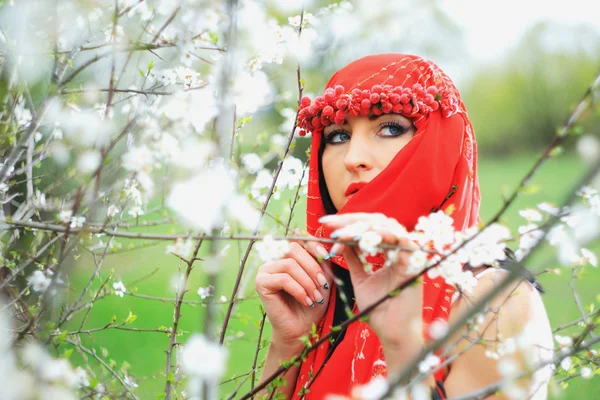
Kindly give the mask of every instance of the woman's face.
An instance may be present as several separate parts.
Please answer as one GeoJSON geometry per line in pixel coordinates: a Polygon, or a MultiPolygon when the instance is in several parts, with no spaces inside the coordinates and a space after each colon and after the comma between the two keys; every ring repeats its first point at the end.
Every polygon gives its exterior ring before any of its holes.
{"type": "Polygon", "coordinates": [[[325,144],[322,156],[322,163],[323,173],[330,196],[335,207],[339,210],[357,190],[377,176],[391,161],[395,156],[412,138],[416,129],[411,120],[397,114],[384,114],[380,116],[361,116],[357,117],[347,116],[345,125],[329,125],[323,132],[325,144]]]}

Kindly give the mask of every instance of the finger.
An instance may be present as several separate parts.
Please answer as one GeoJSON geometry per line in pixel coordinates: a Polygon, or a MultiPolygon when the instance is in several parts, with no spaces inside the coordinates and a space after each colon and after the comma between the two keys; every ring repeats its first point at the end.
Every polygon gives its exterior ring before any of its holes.
{"type": "Polygon", "coordinates": [[[324,298],[321,292],[317,289],[317,285],[306,270],[299,264],[297,260],[291,258],[287,258],[266,265],[261,268],[261,272],[273,274],[282,273],[286,273],[302,286],[311,299],[320,304],[324,304],[324,298]]]}
{"type": "Polygon", "coordinates": [[[364,213],[360,212],[358,213],[332,214],[327,215],[320,218],[319,221],[320,223],[328,225],[341,224],[345,224],[362,221],[380,222],[385,221],[388,217],[381,213],[364,213]]]}
{"type": "Polygon", "coordinates": [[[365,270],[365,267],[358,256],[353,247],[344,245],[339,245],[339,254],[343,256],[345,260],[349,270],[351,278],[352,284],[354,286],[360,285],[362,282],[368,278],[370,274],[365,270]]]}
{"type": "Polygon", "coordinates": [[[305,248],[309,253],[313,257],[314,257],[319,264],[323,272],[324,273],[318,272],[316,278],[318,284],[326,290],[328,290],[330,286],[330,281],[334,280],[331,270],[330,254],[320,242],[312,241],[307,241],[305,244],[305,248]]]}
{"type": "Polygon", "coordinates": [[[304,243],[304,247],[297,243],[290,243],[290,250],[287,256],[294,258],[313,280],[315,284],[328,291],[330,285],[324,273],[323,267],[321,265],[318,260],[324,259],[325,257],[329,258],[329,254],[321,244],[316,245],[313,241],[313,244],[304,243]]]}
{"type": "Polygon", "coordinates": [[[273,294],[284,291],[294,298],[297,302],[310,308],[314,308],[314,302],[308,295],[308,294],[302,285],[296,281],[293,277],[286,273],[267,273],[261,272],[257,275],[256,282],[256,286],[259,293],[269,293],[273,294]]]}

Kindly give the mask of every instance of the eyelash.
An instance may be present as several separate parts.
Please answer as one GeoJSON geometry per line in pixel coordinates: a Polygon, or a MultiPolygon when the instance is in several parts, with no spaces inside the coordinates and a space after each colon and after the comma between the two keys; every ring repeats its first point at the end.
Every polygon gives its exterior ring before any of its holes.
{"type": "MultiPolygon", "coordinates": [[[[388,121],[383,123],[378,126],[378,132],[385,128],[391,127],[400,128],[400,133],[396,135],[386,135],[382,137],[395,138],[401,136],[410,130],[400,123],[395,121],[388,121]]],[[[348,131],[343,129],[339,129],[331,132],[325,136],[325,140],[327,144],[333,144],[333,145],[342,143],[344,142],[333,142],[333,138],[337,135],[343,133],[348,133],[348,131]]]]}

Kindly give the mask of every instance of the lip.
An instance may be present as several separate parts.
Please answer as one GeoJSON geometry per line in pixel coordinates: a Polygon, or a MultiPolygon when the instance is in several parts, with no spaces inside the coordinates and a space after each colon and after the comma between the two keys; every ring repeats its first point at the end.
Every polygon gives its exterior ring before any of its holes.
{"type": "Polygon", "coordinates": [[[353,195],[361,189],[368,183],[366,182],[352,182],[347,188],[344,195],[348,198],[349,196],[353,195]]]}

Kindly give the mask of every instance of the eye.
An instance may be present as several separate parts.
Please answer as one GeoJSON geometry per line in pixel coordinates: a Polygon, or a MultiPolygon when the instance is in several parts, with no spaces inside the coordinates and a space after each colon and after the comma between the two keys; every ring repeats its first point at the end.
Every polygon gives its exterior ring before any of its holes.
{"type": "Polygon", "coordinates": [[[350,140],[350,136],[348,132],[344,130],[335,130],[326,135],[325,139],[326,143],[331,144],[335,144],[342,143],[348,140],[350,140]]]}
{"type": "Polygon", "coordinates": [[[393,121],[389,121],[380,125],[379,133],[382,133],[382,136],[389,137],[395,137],[400,136],[410,130],[401,124],[401,123],[393,121]]]}

